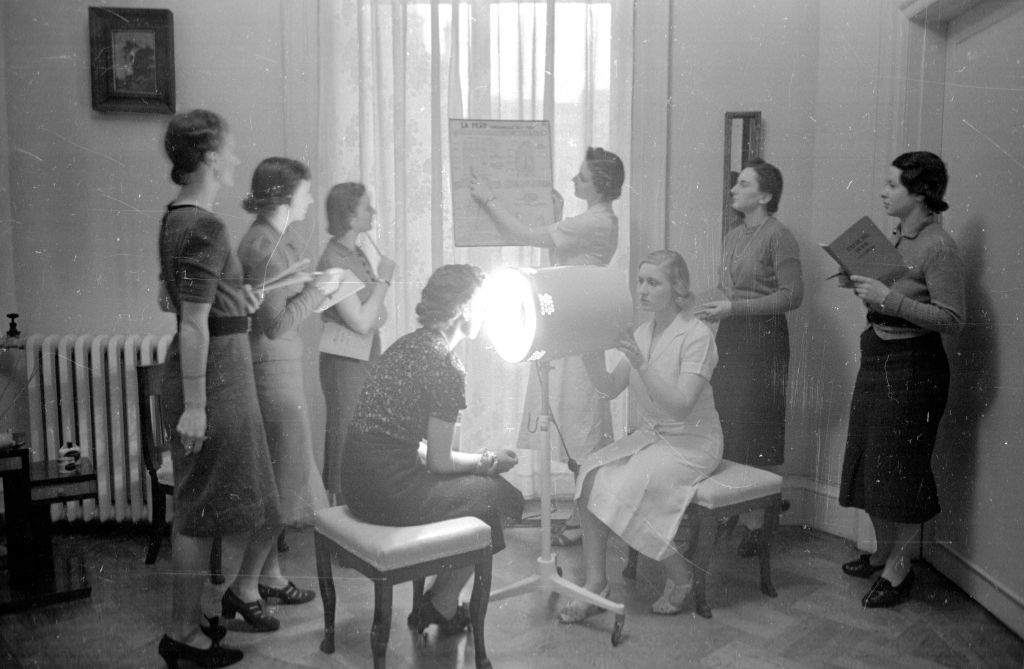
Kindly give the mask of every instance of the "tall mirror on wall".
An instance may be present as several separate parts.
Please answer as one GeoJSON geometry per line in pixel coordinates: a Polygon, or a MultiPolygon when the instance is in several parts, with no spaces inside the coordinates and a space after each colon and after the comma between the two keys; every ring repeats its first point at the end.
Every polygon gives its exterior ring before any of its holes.
{"type": "Polygon", "coordinates": [[[740,171],[749,160],[761,155],[761,112],[757,111],[725,112],[723,185],[723,208],[722,233],[723,237],[735,225],[739,222],[739,217],[731,206],[730,190],[735,184],[740,171]]]}

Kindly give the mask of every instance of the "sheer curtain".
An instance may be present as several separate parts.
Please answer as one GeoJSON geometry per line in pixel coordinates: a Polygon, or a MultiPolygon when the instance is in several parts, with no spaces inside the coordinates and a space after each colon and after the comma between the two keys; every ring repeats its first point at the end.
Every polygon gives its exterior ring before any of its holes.
{"type": "MultiPolygon", "coordinates": [[[[318,181],[324,190],[339,181],[362,181],[368,186],[378,213],[373,235],[376,246],[398,263],[395,286],[389,297],[390,320],[383,330],[384,345],[417,327],[414,310],[427,277],[438,265],[469,261],[488,271],[501,266],[539,266],[547,264],[547,252],[523,247],[456,248],[453,244],[447,137],[448,118],[548,119],[552,126],[554,186],[566,196],[565,216],[581,213],[586,204],[572,197],[572,181],[587,146],[602,146],[619,154],[627,166],[626,189],[615,205],[620,222],[620,245],[612,264],[628,281],[629,143],[632,72],[632,3],[628,0],[539,0],[531,3],[502,0],[321,0],[319,7],[320,97],[318,181]]],[[[458,353],[467,366],[467,409],[462,418],[462,450],[515,447],[530,365],[502,363],[483,338],[460,346],[458,353]]],[[[510,479],[528,495],[536,493],[536,452],[524,452],[510,479]]],[[[571,479],[556,453],[553,468],[556,491],[571,490],[571,479]]],[[[621,432],[625,413],[620,402],[614,414],[616,429],[621,432]]]]}

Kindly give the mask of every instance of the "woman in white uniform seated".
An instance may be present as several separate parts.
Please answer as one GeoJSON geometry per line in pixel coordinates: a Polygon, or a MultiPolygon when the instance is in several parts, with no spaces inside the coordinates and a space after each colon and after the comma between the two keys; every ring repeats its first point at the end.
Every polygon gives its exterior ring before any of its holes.
{"type": "MultiPolygon", "coordinates": [[[[638,430],[590,455],[583,464],[575,491],[583,529],[584,587],[607,598],[606,554],[609,535],[613,532],[639,552],[661,562],[667,572],[664,594],[651,606],[654,614],[678,614],[691,586],[692,573],[684,556],[673,544],[673,537],[698,484],[713,472],[721,461],[723,444],[722,432],[709,381],[718,358],[713,333],[706,324],[693,315],[688,269],[681,255],[664,249],[650,254],[638,265],[637,296],[639,309],[653,316],[616,346],[624,355],[609,373],[605,367],[603,352],[585,356],[588,373],[598,390],[613,398],[629,386],[638,406],[638,430]]],[[[560,610],[559,619],[565,623],[577,623],[600,609],[572,599],[560,610]]]]}

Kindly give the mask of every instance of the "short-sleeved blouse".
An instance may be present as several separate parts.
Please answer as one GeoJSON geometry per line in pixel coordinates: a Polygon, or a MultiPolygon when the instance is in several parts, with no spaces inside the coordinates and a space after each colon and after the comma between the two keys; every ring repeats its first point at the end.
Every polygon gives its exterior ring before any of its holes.
{"type": "Polygon", "coordinates": [[[610,202],[598,202],[578,216],[567,218],[546,227],[553,241],[552,262],[556,265],[590,265],[605,266],[610,262],[617,248],[618,234],[618,220],[610,202]]]}
{"type": "Polygon", "coordinates": [[[466,408],[465,391],[465,368],[459,359],[448,348],[445,337],[434,329],[421,328],[400,338],[382,355],[363,389],[350,432],[368,436],[389,438],[397,441],[417,443],[426,438],[430,416],[453,424],[458,418],[459,412],[466,408]]]}
{"type": "Polygon", "coordinates": [[[243,272],[241,264],[232,250],[226,227],[213,213],[192,205],[170,205],[161,225],[159,244],[161,266],[160,277],[177,312],[181,312],[181,301],[211,303],[210,316],[243,316],[248,313],[243,288],[243,272]]]}
{"type": "MultiPolygon", "coordinates": [[[[371,297],[376,276],[372,266],[362,250],[357,247],[353,249],[348,248],[335,237],[329,240],[325,247],[317,266],[317,270],[325,270],[329,268],[337,267],[351,271],[366,285],[356,293],[361,303],[365,304],[371,297]]],[[[339,311],[339,307],[335,306],[323,312],[321,318],[325,321],[332,321],[347,327],[339,311]]]]}

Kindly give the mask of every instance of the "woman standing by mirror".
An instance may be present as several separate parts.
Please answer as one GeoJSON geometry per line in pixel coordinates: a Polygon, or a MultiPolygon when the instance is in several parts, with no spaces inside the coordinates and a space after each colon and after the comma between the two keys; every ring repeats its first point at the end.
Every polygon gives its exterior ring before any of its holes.
{"type": "MultiPolygon", "coordinates": [[[[716,335],[719,363],[711,382],[724,436],[724,459],[748,465],[770,468],[784,463],[786,395],[790,349],[786,313],[799,307],[804,294],[799,247],[793,234],[776,218],[783,187],[782,174],[776,166],[755,158],[744,167],[731,191],[731,204],[743,220],[724,237],[718,290],[724,299],[706,301],[696,312],[704,320],[719,323],[716,335]]],[[[740,555],[753,556],[757,551],[759,519],[755,514],[742,519],[751,530],[739,546],[740,555]]]]}

